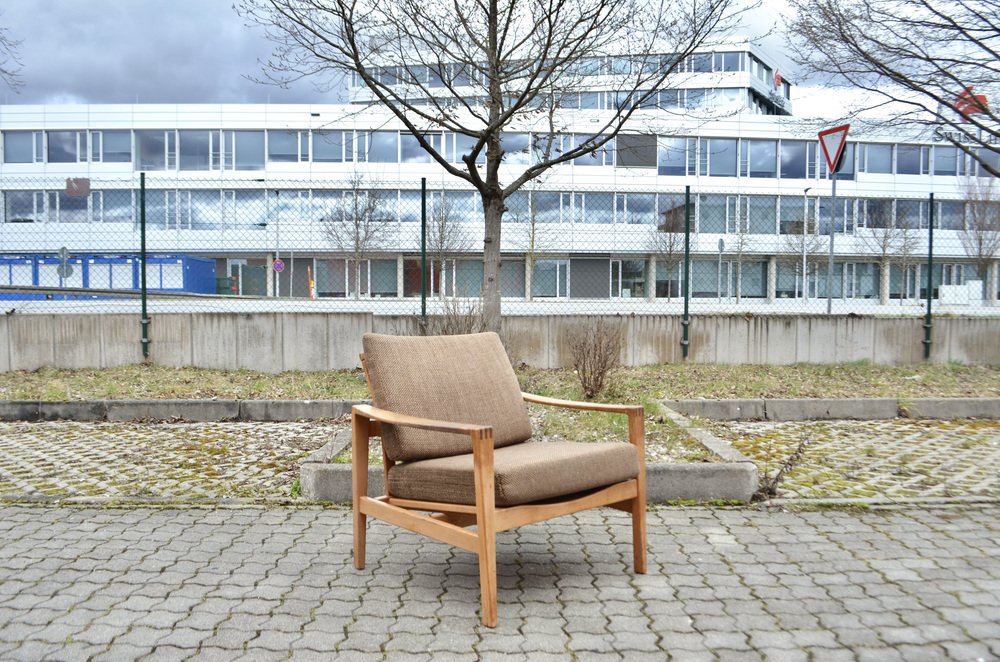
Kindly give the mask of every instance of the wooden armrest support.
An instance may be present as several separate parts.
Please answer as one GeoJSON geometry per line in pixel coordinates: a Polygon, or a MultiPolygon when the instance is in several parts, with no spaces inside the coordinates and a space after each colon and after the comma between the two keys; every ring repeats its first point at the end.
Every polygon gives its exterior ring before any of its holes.
{"type": "Polygon", "coordinates": [[[354,405],[352,411],[371,420],[385,424],[405,426],[428,430],[473,435],[493,430],[490,426],[486,426],[430,419],[402,414],[382,409],[369,405],[354,405]]]}
{"type": "Polygon", "coordinates": [[[628,405],[584,402],[559,399],[521,392],[525,402],[543,405],[582,410],[624,414],[628,416],[629,440],[638,450],[640,461],[644,467],[645,459],[644,441],[645,435],[645,428],[644,407],[637,405],[628,405]]]}
{"type": "Polygon", "coordinates": [[[586,410],[634,415],[643,413],[643,407],[638,405],[628,405],[574,401],[559,399],[522,392],[523,399],[527,402],[543,405],[574,409],[586,410]]]}

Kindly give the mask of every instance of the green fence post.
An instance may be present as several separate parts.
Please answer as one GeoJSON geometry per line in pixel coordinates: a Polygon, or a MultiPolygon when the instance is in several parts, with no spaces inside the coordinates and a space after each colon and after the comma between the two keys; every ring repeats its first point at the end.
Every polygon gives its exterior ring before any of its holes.
{"type": "Polygon", "coordinates": [[[932,305],[933,283],[933,268],[934,264],[933,251],[934,227],[934,194],[930,192],[929,199],[930,203],[928,235],[928,253],[926,289],[927,291],[927,306],[924,324],[923,354],[925,361],[930,359],[931,354],[932,334],[932,305]]]}
{"type": "Polygon", "coordinates": [[[684,307],[682,321],[682,359],[687,360],[689,352],[689,327],[690,323],[689,316],[690,286],[689,288],[690,266],[690,217],[691,213],[690,196],[690,185],[685,186],[685,213],[684,266],[683,287],[684,307]]]}
{"type": "Polygon", "coordinates": [[[426,332],[427,320],[427,311],[426,292],[427,278],[426,271],[427,267],[426,262],[426,234],[427,216],[426,207],[427,201],[426,178],[421,178],[421,273],[420,277],[421,289],[421,327],[426,332]]]}
{"type": "Polygon", "coordinates": [[[148,361],[149,353],[149,318],[147,312],[147,306],[146,241],[145,172],[140,172],[140,191],[139,200],[140,212],[139,216],[140,224],[140,284],[141,306],[141,340],[143,359],[148,361]]]}

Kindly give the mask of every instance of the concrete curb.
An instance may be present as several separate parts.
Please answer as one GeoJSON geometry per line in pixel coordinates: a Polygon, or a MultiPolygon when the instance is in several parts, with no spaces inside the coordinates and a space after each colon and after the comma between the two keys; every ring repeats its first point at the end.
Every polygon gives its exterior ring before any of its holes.
{"type": "Polygon", "coordinates": [[[61,402],[45,401],[0,401],[0,421],[25,421],[29,422],[66,420],[83,421],[105,421],[180,420],[194,422],[236,421],[281,422],[338,418],[349,414],[353,405],[368,402],[363,400],[327,400],[305,401],[261,400],[106,400],[61,402]]]}
{"type": "MultiPolygon", "coordinates": [[[[719,462],[677,464],[659,463],[647,465],[647,501],[653,503],[676,501],[711,501],[722,500],[749,503],[757,490],[759,477],[756,466],[752,461],[724,442],[705,431],[697,428],[687,419],[676,412],[665,408],[665,414],[691,436],[723,460],[719,462]]],[[[350,444],[350,431],[339,432],[332,441],[302,464],[300,471],[300,482],[303,498],[316,501],[348,502],[352,500],[351,487],[352,467],[345,464],[331,464],[330,460],[350,444]]],[[[385,494],[384,473],[381,466],[369,466],[369,494],[385,494]]]]}
{"type": "MultiPolygon", "coordinates": [[[[353,404],[369,403],[365,400],[325,400],[303,401],[273,400],[117,400],[60,402],[32,401],[0,401],[0,421],[39,421],[76,420],[80,421],[179,420],[198,422],[221,421],[247,421],[276,422],[333,418],[348,415],[353,404]]],[[[790,399],[666,400],[663,404],[680,414],[717,420],[759,420],[784,421],[846,419],[863,420],[883,420],[901,416],[914,418],[945,419],[973,418],[1000,419],[1000,398],[963,398],[859,399],[790,399]]]]}
{"type": "Polygon", "coordinates": [[[830,399],[802,399],[693,400],[666,400],[665,405],[685,415],[724,421],[747,420],[790,421],[817,420],[884,420],[904,416],[914,418],[945,419],[979,418],[990,419],[1000,419],[1000,398],[926,398],[904,399],[882,398],[830,399]]]}
{"type": "MultiPolygon", "coordinates": [[[[748,503],[756,491],[758,483],[758,474],[754,463],[711,463],[669,464],[660,463],[647,465],[647,502],[660,503],[675,501],[732,501],[748,503]]],[[[301,465],[300,480],[303,498],[309,500],[348,503],[352,500],[351,488],[352,470],[348,464],[308,463],[301,465]]],[[[385,494],[384,475],[381,466],[369,466],[369,494],[385,494]]]]}

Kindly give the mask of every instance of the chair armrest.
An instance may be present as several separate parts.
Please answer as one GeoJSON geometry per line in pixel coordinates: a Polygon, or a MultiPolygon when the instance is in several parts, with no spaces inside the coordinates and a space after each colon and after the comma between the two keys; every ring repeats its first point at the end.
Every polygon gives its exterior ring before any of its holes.
{"type": "Polygon", "coordinates": [[[638,449],[640,462],[644,468],[645,461],[645,427],[644,408],[639,405],[630,405],[584,402],[559,399],[521,392],[525,402],[556,407],[612,413],[626,414],[628,418],[629,442],[638,449]]]}
{"type": "Polygon", "coordinates": [[[536,404],[565,408],[627,414],[631,415],[644,413],[643,407],[639,405],[631,405],[585,402],[559,399],[522,392],[522,396],[525,401],[536,404]]]}
{"type": "Polygon", "coordinates": [[[486,426],[439,420],[425,418],[403,414],[382,409],[369,405],[353,405],[352,410],[357,414],[384,424],[397,425],[434,431],[472,435],[492,430],[491,426],[486,426]]]}

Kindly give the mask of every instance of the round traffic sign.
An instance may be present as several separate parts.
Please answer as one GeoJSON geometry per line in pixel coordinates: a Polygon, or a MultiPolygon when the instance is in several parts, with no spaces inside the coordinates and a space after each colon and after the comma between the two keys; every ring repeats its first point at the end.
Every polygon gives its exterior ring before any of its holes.
{"type": "Polygon", "coordinates": [[[284,270],[285,266],[283,260],[279,259],[275,259],[272,264],[272,267],[275,272],[280,273],[284,270]]]}

